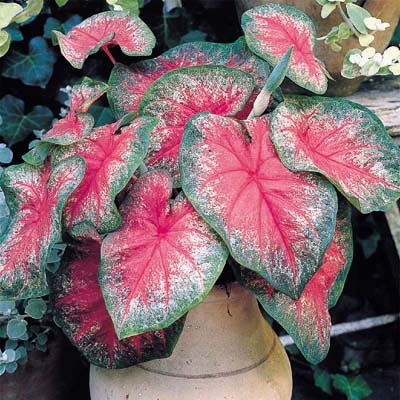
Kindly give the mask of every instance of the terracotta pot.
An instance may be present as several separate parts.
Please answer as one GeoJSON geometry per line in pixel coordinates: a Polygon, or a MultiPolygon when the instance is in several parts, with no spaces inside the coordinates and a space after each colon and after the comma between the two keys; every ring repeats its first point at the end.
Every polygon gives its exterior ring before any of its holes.
{"type": "MultiPolygon", "coordinates": [[[[341,52],[337,53],[333,52],[323,41],[318,41],[315,48],[315,53],[318,58],[323,61],[334,80],[329,82],[327,95],[334,96],[347,96],[354,92],[359,86],[363,79],[354,79],[350,80],[342,77],[340,72],[342,67],[344,56],[351,48],[361,48],[356,38],[351,38],[343,42],[343,47],[341,52]]],[[[320,18],[321,7],[313,0],[235,0],[237,11],[239,16],[245,11],[255,6],[270,3],[280,3],[294,6],[306,13],[313,20],[316,27],[318,37],[324,36],[335,26],[343,22],[337,9],[328,18],[324,19],[320,18]]],[[[379,52],[383,52],[388,45],[400,18],[400,0],[366,0],[358,2],[375,17],[390,23],[390,28],[376,34],[373,45],[379,52]]],[[[293,86],[288,90],[293,91],[293,86]]]]}
{"type": "Polygon", "coordinates": [[[166,400],[184,399],[189,400],[216,400],[220,399],[237,400],[287,400],[291,398],[292,384],[291,369],[286,353],[275,333],[265,321],[260,312],[255,297],[237,284],[233,284],[229,298],[225,288],[215,287],[205,301],[189,312],[183,332],[171,357],[165,359],[150,361],[134,367],[118,370],[108,370],[91,365],[90,378],[91,400],[121,399],[166,400]]]}

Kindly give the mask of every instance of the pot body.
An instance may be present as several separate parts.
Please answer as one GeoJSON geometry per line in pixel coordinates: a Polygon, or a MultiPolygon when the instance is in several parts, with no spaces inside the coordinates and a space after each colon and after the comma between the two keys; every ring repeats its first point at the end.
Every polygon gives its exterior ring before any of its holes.
{"type": "Polygon", "coordinates": [[[237,284],[233,284],[228,295],[225,287],[215,287],[203,302],[188,313],[184,329],[173,353],[169,358],[151,361],[129,368],[118,370],[103,369],[92,365],[90,373],[90,391],[92,400],[130,399],[173,400],[177,399],[194,400],[224,399],[231,400],[290,400],[292,388],[291,368],[285,351],[275,333],[265,321],[260,312],[255,297],[237,284]]]}
{"type": "MultiPolygon", "coordinates": [[[[347,79],[341,76],[341,71],[345,54],[351,49],[356,48],[362,49],[356,38],[352,37],[342,43],[342,50],[337,53],[331,50],[329,46],[322,41],[317,41],[314,51],[317,57],[322,61],[334,80],[329,82],[327,94],[331,96],[347,96],[354,92],[359,86],[364,78],[351,79],[347,79]]],[[[296,7],[308,15],[313,21],[316,27],[318,37],[324,36],[330,31],[333,26],[337,26],[343,21],[337,9],[325,19],[320,18],[321,6],[318,5],[315,0],[235,0],[238,15],[255,6],[270,3],[278,3],[285,4],[296,7]]],[[[368,10],[373,17],[380,18],[382,21],[390,23],[390,27],[384,31],[376,33],[375,39],[371,45],[379,52],[383,52],[388,45],[400,18],[400,0],[367,0],[362,2],[364,8],[368,10]]],[[[288,91],[295,91],[294,84],[287,86],[288,91]]]]}

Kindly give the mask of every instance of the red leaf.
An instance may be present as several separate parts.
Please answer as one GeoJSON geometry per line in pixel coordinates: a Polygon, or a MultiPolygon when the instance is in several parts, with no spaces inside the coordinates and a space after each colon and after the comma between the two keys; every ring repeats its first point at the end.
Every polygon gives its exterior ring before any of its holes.
{"type": "Polygon", "coordinates": [[[181,69],[169,72],[155,82],[146,93],[140,105],[140,114],[153,116],[158,118],[158,122],[151,135],[149,151],[146,157],[146,165],[156,168],[157,167],[168,170],[175,179],[178,175],[178,165],[177,160],[179,148],[185,125],[192,116],[202,111],[209,111],[215,114],[224,115],[234,115],[242,109],[254,89],[254,80],[250,75],[238,70],[221,66],[200,66],[181,69]]]}
{"type": "Polygon", "coordinates": [[[100,48],[104,48],[108,45],[112,45],[117,44],[125,54],[133,56],[141,56],[150,55],[155,44],[155,37],[145,23],[138,17],[122,12],[109,11],[93,15],[74,27],[65,35],[57,31],[52,31],[57,39],[62,53],[74,68],[82,68],[84,61],[88,56],[97,52],[100,48]]]}
{"type": "Polygon", "coordinates": [[[254,55],[248,48],[242,37],[232,44],[209,43],[204,42],[186,43],[169,50],[157,58],[145,60],[128,67],[118,63],[112,71],[109,82],[111,89],[108,93],[110,103],[115,115],[121,117],[129,112],[138,112],[142,97],[153,82],[169,71],[181,68],[203,65],[221,65],[241,70],[252,75],[256,85],[255,97],[264,85],[269,74],[269,68],[267,63],[254,55]]]}
{"type": "Polygon", "coordinates": [[[294,46],[287,76],[297,84],[317,94],[324,94],[327,88],[327,79],[325,69],[321,61],[316,58],[313,53],[316,37],[315,27],[311,19],[295,7],[279,4],[267,4],[253,8],[242,14],[242,26],[248,46],[253,52],[273,65],[277,64],[291,46],[294,46]]]}
{"type": "Polygon", "coordinates": [[[122,190],[144,158],[147,149],[149,132],[153,129],[155,121],[151,118],[138,118],[128,126],[120,128],[119,133],[113,134],[119,129],[120,121],[115,123],[96,128],[82,140],[70,146],[60,146],[53,153],[53,160],[62,160],[77,154],[85,160],[86,166],[85,175],[81,183],[70,197],[64,210],[63,216],[68,229],[85,221],[90,223],[102,233],[114,230],[120,224],[120,217],[114,202],[115,196],[122,190]]]}
{"type": "Polygon", "coordinates": [[[121,340],[117,338],[112,321],[107,311],[97,278],[100,261],[100,254],[101,238],[93,234],[91,238],[87,237],[81,238],[82,242],[70,245],[65,254],[63,265],[51,281],[52,296],[55,308],[55,319],[71,342],[77,347],[92,364],[107,368],[123,368],[155,358],[168,357],[172,352],[183,326],[184,318],[165,329],[146,333],[121,340]]]}
{"type": "Polygon", "coordinates": [[[191,119],[186,128],[180,151],[180,159],[182,188],[196,209],[221,236],[227,244],[233,257],[242,265],[257,272],[269,281],[273,286],[292,297],[299,296],[310,278],[316,271],[329,244],[333,235],[336,210],[336,197],[334,189],[327,181],[312,174],[293,173],[282,165],[269,138],[269,125],[267,117],[263,117],[241,122],[228,118],[203,113],[191,119]]]}
{"type": "Polygon", "coordinates": [[[374,211],[385,211],[400,195],[400,149],[387,133],[382,123],[371,111],[357,104],[341,99],[329,99],[294,96],[279,105],[274,112],[271,121],[271,137],[282,161],[292,171],[316,171],[327,177],[349,201],[363,213],[374,211]]]}
{"type": "Polygon", "coordinates": [[[83,160],[76,158],[71,158],[50,168],[49,163],[41,167],[35,167],[25,164],[12,166],[3,171],[1,182],[10,210],[12,218],[0,244],[0,299],[17,299],[41,296],[47,293],[47,285],[45,277],[45,270],[48,256],[52,247],[56,241],[60,239],[61,231],[61,213],[63,205],[70,194],[82,179],[84,168],[83,160]]]}
{"type": "Polygon", "coordinates": [[[306,286],[299,299],[295,300],[276,290],[266,281],[258,275],[243,268],[240,270],[242,283],[255,294],[263,307],[291,336],[307,360],[312,363],[320,363],[326,356],[329,349],[331,321],[328,308],[334,306],[342,291],[345,280],[351,264],[352,254],[352,238],[350,214],[350,207],[343,201],[339,209],[334,238],[325,255],[322,265],[306,286]]]}
{"type": "Polygon", "coordinates": [[[93,117],[87,112],[92,104],[107,91],[108,86],[102,82],[94,81],[89,78],[84,78],[81,84],[74,86],[72,90],[70,109],[66,117],[56,122],[50,130],[46,134],[42,140],[48,142],[63,145],[67,145],[78,141],[87,135],[93,127],[94,123],[93,117]]]}
{"type": "Polygon", "coordinates": [[[102,261],[99,277],[106,304],[114,323],[117,333],[120,338],[143,332],[168,326],[201,301],[211,289],[223,268],[227,257],[227,251],[217,236],[201,218],[182,194],[170,201],[172,182],[169,176],[160,171],[151,171],[137,180],[120,210],[123,217],[123,222],[120,228],[106,237],[102,247],[102,261]]]}

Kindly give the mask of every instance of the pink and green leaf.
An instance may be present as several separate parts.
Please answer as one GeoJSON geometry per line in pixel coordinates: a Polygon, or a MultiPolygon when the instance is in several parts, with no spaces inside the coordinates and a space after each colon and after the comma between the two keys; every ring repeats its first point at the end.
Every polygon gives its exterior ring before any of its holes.
{"type": "Polygon", "coordinates": [[[343,201],[339,207],[335,233],[333,240],[325,255],[322,265],[307,284],[299,299],[294,300],[273,288],[265,279],[253,272],[240,268],[240,279],[244,285],[256,295],[260,303],[268,314],[274,318],[290,335],[300,350],[308,361],[315,364],[321,362],[327,355],[330,344],[331,317],[328,310],[335,304],[342,291],[352,261],[352,236],[350,214],[350,206],[343,201]]]}
{"type": "Polygon", "coordinates": [[[55,319],[66,335],[90,363],[106,368],[123,368],[156,358],[168,357],[172,352],[182,329],[184,321],[184,317],[166,329],[149,332],[119,340],[115,332],[113,324],[106,308],[98,280],[98,273],[100,261],[101,238],[95,233],[85,237],[79,237],[80,241],[71,244],[66,251],[63,263],[50,282],[55,319]]]}
{"type": "Polygon", "coordinates": [[[206,297],[223,269],[228,253],[219,237],[197,213],[187,199],[181,194],[171,201],[172,179],[163,171],[150,171],[136,181],[120,209],[123,220],[120,228],[106,237],[102,247],[102,258],[99,278],[107,308],[113,320],[118,337],[122,338],[151,330],[165,328],[182,316],[206,297]]]}
{"type": "Polygon", "coordinates": [[[292,171],[312,171],[321,173],[357,208],[363,213],[386,210],[400,195],[400,149],[387,133],[381,121],[369,110],[357,104],[341,99],[329,99],[294,96],[279,105],[273,113],[271,121],[271,138],[283,163],[292,171]]]}
{"type": "Polygon", "coordinates": [[[202,42],[186,43],[169,50],[160,56],[153,59],[144,60],[129,67],[117,63],[112,70],[108,84],[112,87],[108,93],[109,102],[114,113],[118,118],[129,112],[138,112],[141,99],[151,84],[167,72],[181,68],[204,65],[221,65],[237,69],[252,75],[256,84],[255,95],[259,92],[264,85],[269,74],[269,68],[267,63],[253,54],[248,48],[242,37],[232,44],[209,43],[202,42]]]}
{"type": "Polygon", "coordinates": [[[236,69],[222,66],[201,66],[184,68],[169,72],[155,82],[146,92],[140,104],[140,114],[158,117],[158,122],[150,137],[149,151],[145,163],[152,168],[161,168],[166,170],[175,178],[179,175],[179,169],[177,161],[179,148],[183,134],[185,125],[192,116],[203,111],[209,111],[215,114],[232,116],[238,113],[245,105],[254,88],[254,80],[251,75],[236,69]]]}
{"type": "Polygon", "coordinates": [[[77,143],[67,146],[61,146],[54,150],[52,157],[55,162],[68,158],[75,155],[83,158],[87,166],[83,180],[67,201],[63,214],[64,222],[68,229],[83,222],[89,222],[103,234],[117,228],[120,222],[120,216],[114,201],[116,196],[126,185],[134,172],[142,162],[147,150],[150,131],[154,128],[155,122],[153,118],[145,117],[136,119],[128,126],[120,127],[120,121],[93,129],[87,136],[77,143]]]}
{"type": "Polygon", "coordinates": [[[256,54],[275,66],[292,45],[293,51],[287,75],[296,84],[318,94],[324,94],[327,88],[327,78],[325,68],[322,62],[316,58],[313,52],[316,39],[316,31],[312,20],[305,14],[294,7],[280,4],[266,4],[250,9],[242,15],[242,26],[248,46],[256,54]]]}
{"type": "Polygon", "coordinates": [[[61,233],[61,217],[62,209],[68,197],[81,181],[84,171],[84,163],[82,159],[74,157],[57,164],[51,169],[48,163],[41,167],[36,167],[26,164],[12,166],[3,171],[1,178],[1,186],[11,213],[11,219],[8,227],[0,240],[0,299],[18,299],[41,296],[48,292],[45,271],[48,256],[54,243],[60,239],[61,233]]]}
{"type": "Polygon", "coordinates": [[[294,298],[300,296],[306,284],[319,267],[334,231],[337,201],[333,186],[315,174],[291,172],[281,163],[269,138],[269,124],[267,116],[242,122],[229,118],[204,113],[193,117],[186,126],[179,157],[183,190],[196,209],[203,217],[223,238],[235,260],[240,264],[260,274],[279,290],[294,298]]]}
{"type": "Polygon", "coordinates": [[[44,135],[43,141],[61,145],[68,145],[77,142],[87,135],[92,129],[94,125],[94,119],[92,115],[87,112],[92,104],[108,90],[108,86],[104,83],[99,81],[95,81],[89,78],[84,78],[81,84],[74,86],[72,90],[70,109],[66,117],[56,122],[50,130],[44,135]]]}
{"type": "Polygon", "coordinates": [[[95,53],[101,48],[108,52],[107,46],[112,45],[119,45],[123,53],[132,56],[143,56],[150,55],[154,46],[156,41],[154,35],[144,22],[139,17],[123,12],[108,11],[93,15],[72,28],[66,35],[58,31],[52,31],[57,40],[63,55],[70,63],[73,67],[81,69],[87,57],[95,53]]]}

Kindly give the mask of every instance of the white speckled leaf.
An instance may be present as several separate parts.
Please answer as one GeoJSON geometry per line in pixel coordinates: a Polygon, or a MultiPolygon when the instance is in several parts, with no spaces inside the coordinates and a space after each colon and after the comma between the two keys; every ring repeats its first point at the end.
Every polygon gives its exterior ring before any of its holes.
{"type": "Polygon", "coordinates": [[[126,185],[136,169],[141,163],[147,151],[149,133],[155,125],[155,119],[148,117],[135,119],[130,125],[120,128],[120,121],[96,128],[82,140],[69,146],[59,146],[52,154],[53,160],[58,161],[76,155],[85,159],[86,167],[85,175],[81,183],[69,198],[63,213],[64,223],[69,230],[75,225],[85,222],[89,222],[103,234],[117,228],[120,222],[120,217],[114,201],[115,197],[126,185]],[[119,128],[119,134],[115,133],[119,128]]]}
{"type": "Polygon", "coordinates": [[[123,220],[120,228],[106,237],[102,247],[102,257],[99,278],[107,308],[113,320],[118,336],[122,338],[151,330],[164,328],[168,326],[205,298],[223,269],[227,256],[227,251],[221,240],[201,218],[182,194],[171,201],[172,179],[162,171],[150,171],[137,180],[120,209],[123,220]]]}
{"type": "Polygon", "coordinates": [[[186,126],[180,152],[180,159],[182,188],[194,206],[210,225],[223,237],[236,261],[266,278],[273,286],[292,297],[299,296],[310,278],[316,271],[333,236],[336,211],[336,195],[333,187],[324,179],[319,178],[316,174],[293,173],[282,165],[269,138],[269,124],[267,116],[242,122],[229,118],[204,113],[193,117],[186,126]]]}
{"type": "Polygon", "coordinates": [[[321,61],[314,56],[313,51],[316,39],[315,27],[311,19],[297,8],[281,4],[266,4],[250,9],[242,15],[242,26],[248,46],[253,52],[275,66],[292,45],[293,51],[287,75],[296,84],[318,94],[324,94],[327,88],[327,79],[324,66],[321,61]]]}
{"type": "Polygon", "coordinates": [[[341,99],[329,99],[294,96],[279,105],[273,113],[271,120],[271,138],[283,163],[292,171],[316,171],[327,177],[350,202],[363,213],[386,210],[400,195],[400,149],[387,133],[381,121],[371,111],[357,104],[341,99]]]}
{"type": "Polygon", "coordinates": [[[41,167],[36,167],[26,164],[11,166],[4,171],[1,177],[1,183],[12,217],[8,227],[0,241],[0,299],[18,299],[42,296],[48,292],[45,271],[48,256],[53,244],[60,239],[61,231],[61,215],[62,209],[68,197],[82,179],[84,171],[84,161],[80,158],[74,157],[57,164],[51,169],[49,163],[41,167]]]}
{"type": "Polygon", "coordinates": [[[149,332],[119,340],[115,332],[113,324],[106,308],[98,280],[98,272],[100,264],[100,256],[101,240],[100,235],[86,235],[77,241],[69,245],[63,258],[63,262],[60,268],[50,281],[51,297],[54,307],[55,320],[65,334],[90,363],[106,368],[125,368],[135,364],[157,358],[169,357],[183,328],[184,317],[166,329],[149,332]]]}
{"type": "Polygon", "coordinates": [[[111,44],[118,44],[123,52],[128,55],[135,56],[141,56],[150,55],[154,46],[156,41],[154,35],[144,22],[139,17],[123,12],[111,11],[96,14],[86,19],[79,24],[75,26],[65,35],[57,31],[52,31],[57,39],[63,56],[76,68],[82,68],[84,62],[88,56],[95,53],[101,48],[111,44]]]}
{"type": "Polygon", "coordinates": [[[164,75],[150,86],[143,97],[140,106],[140,114],[153,116],[158,118],[158,122],[150,137],[149,153],[146,157],[146,165],[165,169],[175,178],[179,172],[177,161],[179,148],[186,123],[193,115],[203,111],[208,111],[220,115],[235,115],[243,108],[254,89],[254,80],[251,75],[236,69],[220,66],[202,66],[190,67],[172,71],[164,75]]]}
{"type": "Polygon", "coordinates": [[[322,265],[307,284],[299,299],[295,300],[276,290],[264,279],[256,274],[243,268],[239,269],[241,283],[256,295],[260,303],[269,315],[273,317],[290,335],[300,350],[308,361],[315,364],[321,362],[327,355],[330,344],[330,338],[331,320],[328,309],[335,304],[341,293],[351,264],[353,248],[352,243],[351,216],[350,207],[344,200],[339,207],[334,238],[325,255],[322,265]]]}
{"type": "Polygon", "coordinates": [[[231,44],[226,44],[203,42],[186,43],[168,50],[159,57],[138,62],[129,67],[122,64],[116,64],[112,71],[108,82],[111,88],[108,94],[109,102],[115,114],[119,118],[129,112],[138,112],[142,97],[151,84],[167,72],[181,68],[203,65],[222,65],[240,70],[252,75],[255,81],[256,89],[256,95],[264,85],[269,74],[269,67],[266,62],[252,53],[248,48],[243,37],[231,44]]]}

